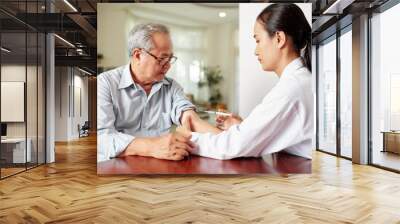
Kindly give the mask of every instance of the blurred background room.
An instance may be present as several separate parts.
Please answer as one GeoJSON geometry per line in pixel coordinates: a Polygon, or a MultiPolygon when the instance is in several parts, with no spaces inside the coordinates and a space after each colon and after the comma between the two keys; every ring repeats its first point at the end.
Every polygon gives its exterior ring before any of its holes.
{"type": "Polygon", "coordinates": [[[166,25],[170,30],[173,43],[174,54],[178,59],[172,66],[166,76],[177,81],[184,89],[185,93],[198,107],[200,111],[208,109],[215,110],[226,110],[237,112],[236,88],[237,84],[239,51],[238,53],[238,3],[210,3],[160,4],[143,3],[139,4],[121,4],[105,3],[98,5],[98,67],[99,73],[128,63],[129,59],[127,43],[128,32],[137,24],[153,22],[166,25]]]}

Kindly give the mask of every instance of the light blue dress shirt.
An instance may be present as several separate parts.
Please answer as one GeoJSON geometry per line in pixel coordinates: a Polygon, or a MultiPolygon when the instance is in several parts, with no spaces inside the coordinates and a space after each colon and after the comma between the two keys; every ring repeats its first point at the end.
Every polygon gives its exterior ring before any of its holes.
{"type": "Polygon", "coordinates": [[[97,156],[98,162],[106,160],[115,157],[125,150],[129,143],[136,137],[142,137],[159,136],[168,132],[173,124],[180,125],[180,118],[183,111],[196,108],[185,96],[182,88],[177,82],[170,78],[165,78],[161,81],[153,85],[150,93],[148,96],[143,88],[133,81],[130,70],[130,64],[100,74],[97,79],[97,125],[98,143],[97,148],[98,152],[97,156]]]}

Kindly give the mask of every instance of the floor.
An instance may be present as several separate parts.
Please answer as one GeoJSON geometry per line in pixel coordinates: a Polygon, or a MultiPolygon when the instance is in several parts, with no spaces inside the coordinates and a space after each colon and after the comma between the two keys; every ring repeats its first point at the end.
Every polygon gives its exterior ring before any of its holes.
{"type": "Polygon", "coordinates": [[[313,173],[305,175],[261,176],[186,176],[182,177],[166,176],[145,176],[135,177],[131,176],[97,177],[96,172],[96,140],[93,136],[76,141],[56,145],[56,163],[39,167],[0,181],[0,223],[178,223],[356,223],[400,223],[400,195],[400,174],[395,173],[369,166],[353,165],[350,161],[338,158],[319,152],[314,152],[313,173]]]}
{"type": "Polygon", "coordinates": [[[28,163],[26,166],[28,167],[25,167],[25,164],[19,164],[15,167],[9,166],[11,167],[5,167],[7,168],[2,167],[0,171],[1,173],[1,178],[5,178],[12,175],[25,171],[26,169],[30,169],[35,167],[38,165],[35,163],[28,163]]]}
{"type": "Polygon", "coordinates": [[[15,174],[19,172],[21,172],[25,170],[25,167],[21,168],[17,167],[19,168],[1,168],[1,176],[2,178],[5,177],[15,174]]]}
{"type": "Polygon", "coordinates": [[[399,170],[400,172],[400,154],[398,154],[390,152],[382,152],[378,150],[373,152],[373,164],[376,164],[381,166],[388,167],[392,169],[399,170]]]}

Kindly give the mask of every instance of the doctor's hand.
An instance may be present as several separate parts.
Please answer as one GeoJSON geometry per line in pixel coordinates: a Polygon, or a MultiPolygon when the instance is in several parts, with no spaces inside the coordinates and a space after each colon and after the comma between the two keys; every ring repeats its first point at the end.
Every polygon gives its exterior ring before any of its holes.
{"type": "Polygon", "coordinates": [[[181,160],[190,155],[190,151],[194,148],[194,144],[190,141],[190,136],[186,136],[178,132],[173,132],[175,133],[170,133],[161,137],[160,139],[159,146],[160,146],[159,150],[153,150],[152,154],[151,156],[159,159],[176,160],[181,160]]]}
{"type": "Polygon", "coordinates": [[[230,128],[230,127],[234,125],[239,124],[242,122],[242,118],[240,116],[230,113],[230,116],[224,115],[217,115],[216,119],[217,127],[222,130],[226,130],[230,128]]]}

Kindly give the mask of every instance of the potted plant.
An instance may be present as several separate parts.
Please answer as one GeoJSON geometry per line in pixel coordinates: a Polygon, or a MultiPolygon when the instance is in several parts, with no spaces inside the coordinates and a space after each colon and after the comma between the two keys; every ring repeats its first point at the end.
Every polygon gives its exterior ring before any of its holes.
{"type": "Polygon", "coordinates": [[[220,101],[222,97],[222,96],[218,87],[218,85],[223,78],[221,74],[221,69],[217,66],[205,66],[202,68],[204,73],[205,79],[198,82],[198,87],[201,88],[207,85],[209,90],[209,101],[212,107],[215,107],[220,101]]]}

